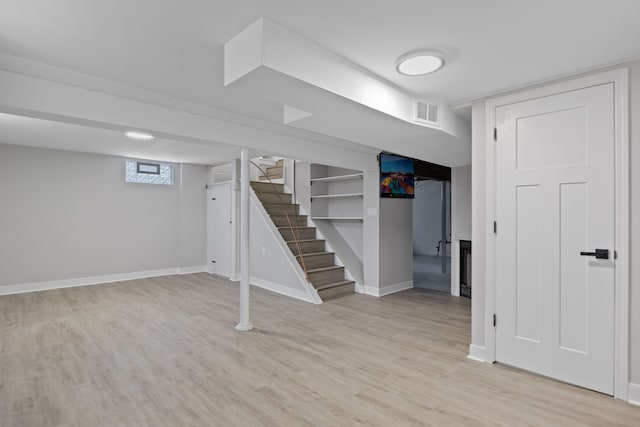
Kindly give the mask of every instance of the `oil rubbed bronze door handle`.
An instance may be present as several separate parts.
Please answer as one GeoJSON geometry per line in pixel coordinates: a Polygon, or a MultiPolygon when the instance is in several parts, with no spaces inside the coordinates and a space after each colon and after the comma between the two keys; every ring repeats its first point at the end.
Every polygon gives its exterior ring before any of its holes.
{"type": "Polygon", "coordinates": [[[609,250],[607,249],[595,249],[595,252],[580,252],[581,257],[582,256],[593,256],[597,259],[609,259],[609,250]]]}

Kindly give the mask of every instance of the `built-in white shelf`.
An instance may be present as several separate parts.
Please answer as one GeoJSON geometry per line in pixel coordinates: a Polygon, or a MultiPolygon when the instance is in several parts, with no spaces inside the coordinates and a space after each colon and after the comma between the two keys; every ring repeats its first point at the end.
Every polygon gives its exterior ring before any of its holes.
{"type": "Polygon", "coordinates": [[[336,176],[332,176],[317,178],[313,178],[309,181],[314,182],[327,182],[334,181],[351,180],[363,177],[363,173],[360,173],[356,174],[352,174],[336,176]]]}
{"type": "Polygon", "coordinates": [[[316,195],[312,195],[311,198],[312,200],[317,198],[318,199],[342,198],[363,197],[363,193],[349,193],[347,194],[330,194],[316,195]]]}
{"type": "Polygon", "coordinates": [[[331,220],[350,221],[363,221],[363,217],[338,217],[332,216],[330,217],[313,217],[310,219],[315,220],[331,220]]]}
{"type": "Polygon", "coordinates": [[[363,201],[364,197],[363,184],[364,174],[358,170],[340,169],[318,166],[311,174],[317,178],[311,178],[311,192],[310,196],[311,206],[310,216],[312,220],[327,221],[363,222],[363,201]]]}

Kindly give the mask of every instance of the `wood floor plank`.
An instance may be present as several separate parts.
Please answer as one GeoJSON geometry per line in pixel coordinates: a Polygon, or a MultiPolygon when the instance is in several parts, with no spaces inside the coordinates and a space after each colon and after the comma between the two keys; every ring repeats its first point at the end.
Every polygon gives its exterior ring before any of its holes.
{"type": "Polygon", "coordinates": [[[381,298],[353,295],[316,306],[253,288],[252,292],[253,332],[240,333],[233,328],[238,318],[238,285],[207,274],[190,274],[0,297],[0,425],[7,426],[425,426],[469,425],[494,426],[640,426],[640,409],[603,395],[504,366],[475,363],[466,358],[470,336],[470,300],[415,289],[381,298]]]}

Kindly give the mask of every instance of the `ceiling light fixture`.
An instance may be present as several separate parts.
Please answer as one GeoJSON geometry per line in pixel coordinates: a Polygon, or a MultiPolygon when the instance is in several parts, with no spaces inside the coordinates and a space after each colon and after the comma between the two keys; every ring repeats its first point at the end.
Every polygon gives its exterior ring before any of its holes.
{"type": "Polygon", "coordinates": [[[423,76],[434,72],[440,69],[444,64],[444,55],[438,51],[428,50],[422,50],[406,54],[400,57],[396,63],[396,70],[401,74],[409,76],[423,76]]]}
{"type": "Polygon", "coordinates": [[[128,137],[128,138],[137,140],[148,141],[153,139],[155,138],[152,134],[136,131],[129,131],[124,134],[128,137]]]}

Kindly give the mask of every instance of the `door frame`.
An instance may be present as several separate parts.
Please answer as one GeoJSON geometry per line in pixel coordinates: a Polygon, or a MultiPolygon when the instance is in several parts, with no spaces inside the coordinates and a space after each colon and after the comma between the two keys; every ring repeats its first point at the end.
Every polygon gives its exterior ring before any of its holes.
{"type": "Polygon", "coordinates": [[[496,108],[511,104],[613,82],[614,88],[615,210],[615,250],[617,254],[615,270],[615,286],[614,321],[615,328],[614,349],[614,397],[627,400],[629,377],[629,265],[630,243],[629,239],[630,225],[630,175],[629,166],[630,158],[629,135],[628,68],[621,68],[584,77],[573,79],[488,100],[485,105],[486,121],[485,137],[486,197],[485,251],[487,255],[485,279],[486,288],[485,301],[485,328],[486,362],[496,362],[496,332],[493,323],[493,315],[496,311],[496,236],[492,225],[496,217],[496,169],[497,165],[494,135],[496,124],[496,108]]]}

